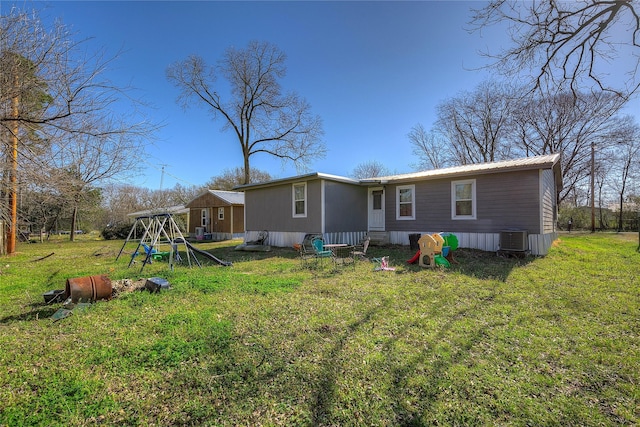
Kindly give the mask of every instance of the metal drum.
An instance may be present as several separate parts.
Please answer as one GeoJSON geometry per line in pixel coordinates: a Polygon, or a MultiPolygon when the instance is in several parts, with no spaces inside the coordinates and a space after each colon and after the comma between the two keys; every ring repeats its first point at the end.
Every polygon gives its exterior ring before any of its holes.
{"type": "Polygon", "coordinates": [[[85,302],[92,302],[104,299],[109,300],[112,295],[112,286],[111,281],[107,276],[101,275],[103,276],[92,276],[67,279],[65,292],[66,298],[71,297],[72,303],[85,302]]]}

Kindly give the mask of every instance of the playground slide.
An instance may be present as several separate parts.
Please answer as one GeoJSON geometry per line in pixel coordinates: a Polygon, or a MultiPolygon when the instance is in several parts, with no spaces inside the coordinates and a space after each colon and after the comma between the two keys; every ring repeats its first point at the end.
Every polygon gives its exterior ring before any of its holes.
{"type": "Polygon", "coordinates": [[[216,262],[221,265],[226,266],[231,266],[233,262],[225,261],[221,260],[208,252],[199,249],[195,247],[191,244],[185,240],[185,244],[190,250],[216,262]]]}
{"type": "Polygon", "coordinates": [[[411,259],[407,260],[407,263],[412,264],[418,261],[418,260],[420,256],[420,250],[418,250],[414,256],[411,259]]]}

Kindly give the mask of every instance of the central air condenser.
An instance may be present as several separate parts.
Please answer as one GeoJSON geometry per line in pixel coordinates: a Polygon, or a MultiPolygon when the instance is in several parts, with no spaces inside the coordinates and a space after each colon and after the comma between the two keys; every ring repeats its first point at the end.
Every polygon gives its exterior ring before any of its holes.
{"type": "Polygon", "coordinates": [[[528,234],[526,230],[504,230],[500,232],[500,250],[502,251],[525,252],[529,250],[528,243],[528,234]]]}

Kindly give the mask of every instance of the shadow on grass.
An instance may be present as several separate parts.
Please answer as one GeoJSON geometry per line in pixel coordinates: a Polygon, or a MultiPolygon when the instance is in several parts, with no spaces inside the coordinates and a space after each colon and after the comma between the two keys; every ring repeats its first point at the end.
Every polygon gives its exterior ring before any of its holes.
{"type": "MultiPolygon", "coordinates": [[[[455,271],[474,278],[499,280],[504,282],[509,276],[513,269],[533,262],[538,258],[534,256],[499,256],[494,252],[488,252],[477,250],[460,248],[452,254],[457,263],[452,264],[448,271],[455,271]]],[[[273,258],[281,258],[299,260],[299,253],[292,248],[272,247],[270,252],[257,252],[235,251],[235,245],[221,246],[206,249],[206,243],[202,249],[210,253],[221,260],[235,263],[255,261],[273,258]]],[[[386,246],[371,246],[367,254],[369,259],[388,255],[390,259],[390,266],[396,268],[399,273],[406,271],[418,272],[424,269],[417,264],[410,264],[406,263],[415,253],[408,246],[388,245],[386,246]]],[[[198,259],[205,265],[216,265],[213,261],[203,259],[199,255],[198,259]]],[[[180,255],[185,259],[185,253],[180,255]]]]}
{"type": "Polygon", "coordinates": [[[52,305],[42,302],[44,303],[33,303],[28,306],[29,310],[21,314],[11,315],[1,318],[0,319],[0,324],[5,324],[18,321],[31,321],[44,319],[49,318],[59,309],[59,304],[52,305]]]}
{"type": "MultiPolygon", "coordinates": [[[[534,256],[499,256],[494,252],[489,252],[478,250],[460,248],[453,253],[453,257],[456,261],[449,268],[443,267],[444,271],[458,272],[465,275],[476,278],[498,280],[504,282],[509,276],[513,269],[534,262],[537,258],[534,256]]],[[[419,266],[417,262],[413,264],[406,263],[415,253],[405,246],[394,246],[375,247],[367,253],[371,257],[376,257],[389,256],[390,260],[390,266],[399,269],[405,269],[412,272],[418,272],[426,269],[419,266]]]]}
{"type": "MultiPolygon", "coordinates": [[[[438,401],[440,394],[446,391],[443,382],[449,369],[467,358],[474,346],[480,343],[488,330],[502,324],[502,321],[475,327],[465,337],[465,342],[451,348],[446,354],[438,354],[438,344],[446,341],[459,321],[463,321],[492,302],[496,295],[495,289],[492,293],[457,311],[441,326],[433,338],[429,342],[429,349],[419,353],[414,357],[399,364],[394,349],[397,343],[407,335],[407,329],[413,326],[409,324],[395,333],[395,337],[385,342],[382,351],[386,353],[388,360],[388,365],[393,367],[389,374],[391,378],[394,414],[395,413],[394,425],[403,426],[417,426],[432,425],[429,421],[424,422],[423,417],[434,411],[434,406],[438,401]],[[418,371],[420,366],[429,366],[429,381],[423,385],[420,403],[417,408],[410,408],[406,405],[408,384],[413,374],[418,371]]],[[[373,323],[376,316],[388,308],[390,301],[384,300],[378,305],[364,312],[361,317],[349,324],[343,334],[333,337],[334,344],[329,351],[325,353],[322,359],[319,380],[312,401],[312,425],[334,425],[336,421],[332,416],[332,409],[336,400],[336,384],[341,371],[340,360],[345,346],[351,338],[373,323]]]]}
{"type": "MultiPolygon", "coordinates": [[[[442,393],[447,393],[448,389],[445,383],[449,369],[462,362],[469,356],[472,349],[481,342],[487,331],[497,326],[504,324],[504,322],[496,322],[475,327],[465,335],[465,342],[457,345],[451,345],[450,352],[446,351],[439,355],[438,347],[439,343],[447,342],[447,338],[458,322],[468,318],[494,300],[496,294],[495,289],[492,293],[483,298],[477,300],[474,304],[460,309],[443,324],[429,343],[429,350],[418,353],[412,360],[407,360],[405,364],[397,366],[390,374],[393,378],[393,386],[397,421],[399,426],[417,426],[433,425],[437,420],[424,420],[423,417],[434,412],[434,406],[442,393]],[[422,385],[420,404],[418,408],[408,408],[405,402],[405,395],[408,387],[407,383],[420,366],[428,366],[428,381],[422,385]]],[[[384,348],[389,356],[389,363],[393,364],[397,359],[392,355],[395,344],[398,338],[387,341],[384,348]]],[[[401,330],[396,336],[401,337],[405,335],[401,330]]]]}
{"type": "MultiPolygon", "coordinates": [[[[206,244],[201,246],[196,244],[193,246],[208,253],[223,261],[228,261],[233,263],[242,262],[247,262],[275,258],[299,259],[299,254],[292,248],[286,248],[272,247],[270,251],[266,252],[260,251],[253,252],[247,251],[234,251],[235,245],[207,248],[206,244]]],[[[204,265],[218,265],[213,261],[199,254],[196,254],[198,260],[204,265]]],[[[180,256],[185,260],[187,259],[185,251],[180,251],[180,256]]]]}
{"type": "Polygon", "coordinates": [[[340,358],[340,354],[349,338],[357,333],[364,326],[370,323],[372,318],[383,308],[388,304],[388,301],[383,301],[383,303],[365,312],[360,318],[348,325],[345,332],[335,339],[335,343],[323,359],[320,374],[320,380],[312,400],[312,417],[313,425],[333,425],[333,421],[331,418],[331,409],[335,400],[336,381],[340,370],[336,362],[340,358]]]}

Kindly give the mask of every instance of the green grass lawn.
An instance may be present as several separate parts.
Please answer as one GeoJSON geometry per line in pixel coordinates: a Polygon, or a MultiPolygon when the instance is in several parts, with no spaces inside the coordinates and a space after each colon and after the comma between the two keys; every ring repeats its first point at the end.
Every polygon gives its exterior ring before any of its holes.
{"type": "Polygon", "coordinates": [[[335,270],[330,262],[316,268],[302,267],[293,249],[277,249],[266,254],[232,251],[238,241],[198,244],[221,259],[233,261],[233,267],[222,267],[203,261],[203,268],[180,266],[169,272],[167,262],[155,262],[140,272],[140,263],[127,267],[133,247],[126,247],[124,256],[115,261],[123,242],[92,240],[90,235],[77,242],[21,243],[16,256],[0,258],[0,426],[41,425],[190,425],[251,426],[266,425],[337,426],[506,425],[539,426],[640,425],[640,256],[636,234],[564,234],[545,258],[502,258],[490,253],[459,249],[455,254],[459,263],[448,269],[425,269],[404,262],[414,254],[406,247],[370,247],[371,256],[389,255],[395,271],[374,271],[374,263],[363,262],[335,270]],[[156,294],[128,291],[56,322],[50,318],[62,304],[44,304],[42,292],[63,288],[67,278],[106,274],[113,280],[160,276],[169,280],[173,289],[156,294]]]}

